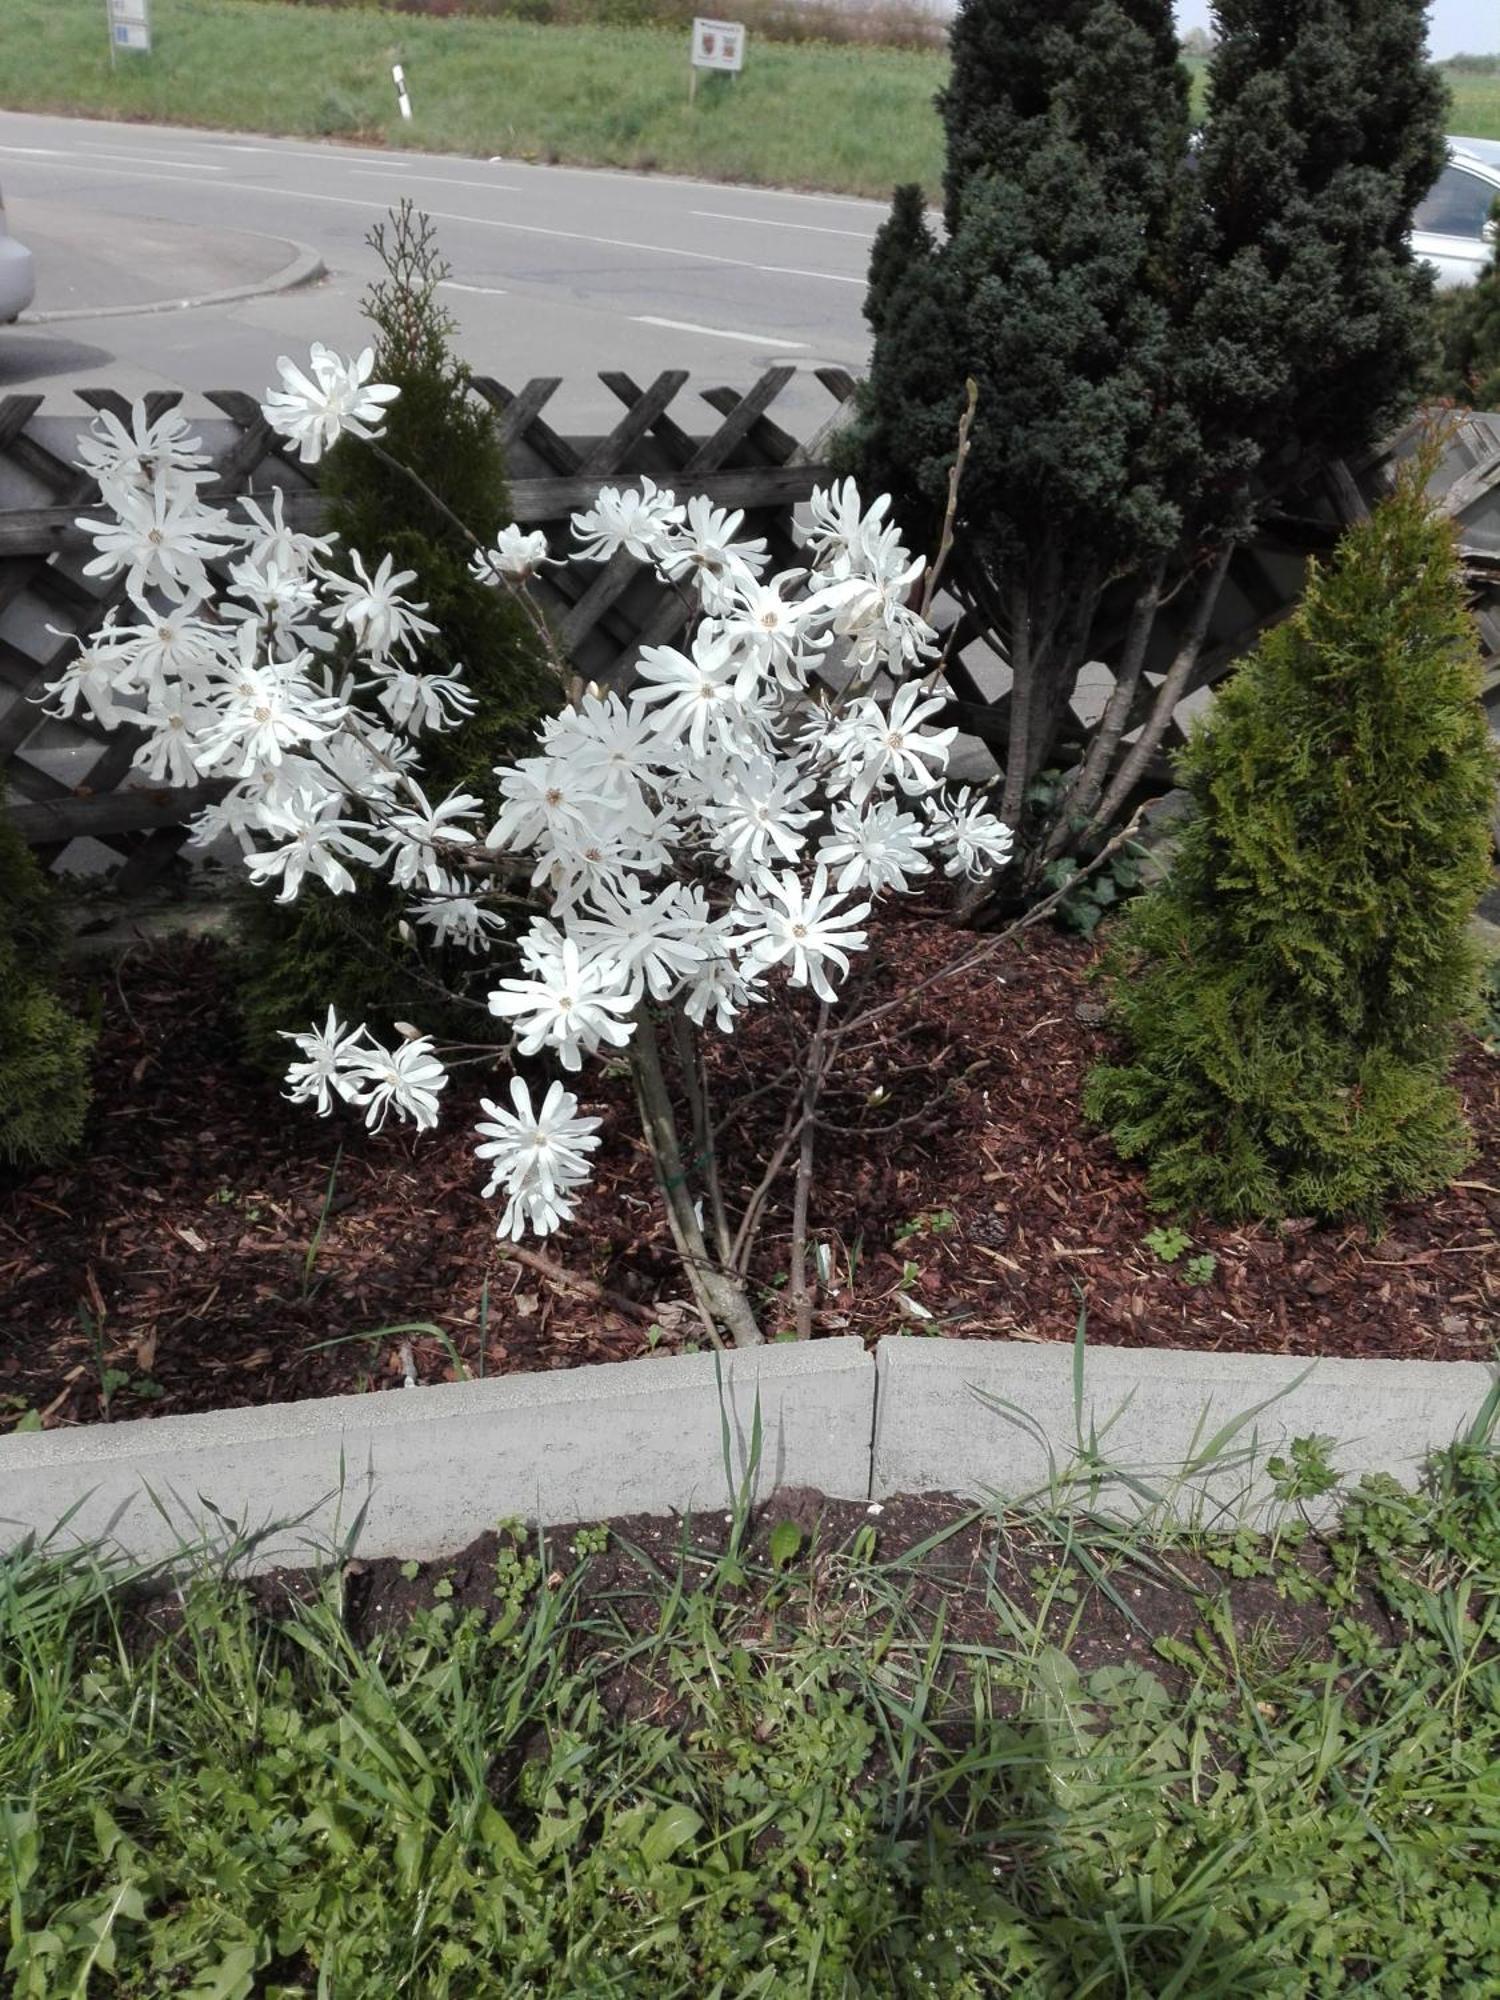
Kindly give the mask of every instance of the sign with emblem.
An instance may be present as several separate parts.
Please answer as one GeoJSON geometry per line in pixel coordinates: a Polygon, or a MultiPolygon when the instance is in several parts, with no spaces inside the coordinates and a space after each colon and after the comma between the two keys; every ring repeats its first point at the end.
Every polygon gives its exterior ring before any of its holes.
{"type": "Polygon", "coordinates": [[[737,73],[743,68],[746,33],[742,23],[704,18],[694,18],[691,62],[694,68],[737,73]]]}

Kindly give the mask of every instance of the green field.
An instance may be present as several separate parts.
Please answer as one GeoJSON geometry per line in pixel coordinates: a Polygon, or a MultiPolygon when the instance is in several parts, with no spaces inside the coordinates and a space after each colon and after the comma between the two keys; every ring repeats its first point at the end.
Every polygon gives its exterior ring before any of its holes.
{"type": "MultiPolygon", "coordinates": [[[[938,186],[942,145],[933,100],[947,63],[939,54],[826,45],[760,43],[740,78],[706,77],[690,105],[685,37],[679,30],[558,28],[472,18],[439,19],[224,0],[154,0],[156,51],[149,57],[124,54],[112,71],[100,0],[5,0],[0,105],[10,108],[406,145],[427,150],[626,167],[790,187],[811,187],[882,196],[903,179],[938,186]],[[397,113],[389,66],[399,59],[406,67],[416,115],[406,126],[397,113]]],[[[1453,131],[1500,137],[1500,76],[1453,72],[1453,131]]]]}

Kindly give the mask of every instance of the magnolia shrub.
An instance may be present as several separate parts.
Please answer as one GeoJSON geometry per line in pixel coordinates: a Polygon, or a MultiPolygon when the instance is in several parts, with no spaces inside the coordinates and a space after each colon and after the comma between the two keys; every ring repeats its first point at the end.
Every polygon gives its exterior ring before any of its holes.
{"type": "MultiPolygon", "coordinates": [[[[657,1037],[665,1023],[690,1095],[703,1084],[696,1036],[730,1033],[779,981],[835,1005],[876,899],[907,892],[934,873],[977,877],[1005,863],[1011,838],[978,794],[943,787],[954,730],[937,728],[935,633],[909,605],[924,571],[887,520],[887,498],[865,507],[851,482],[813,495],[805,567],[769,577],[765,542],[738,538],[744,516],[656,488],[607,489],[571,523],[583,556],[603,563],[624,551],[680,591],[692,615],[684,644],[644,646],[630,695],[578,687],[556,661],[567,702],[541,727],[533,754],[496,770],[497,798],[429,796],[420,779],[420,739],[462,725],[474,704],[459,672],[423,673],[424,607],[405,594],[416,578],[290,526],[279,490],[232,513],[206,500],[207,460],[180,415],[149,421],[138,405],[128,427],[102,414],[81,453],[103,496],[87,574],[123,585],[125,601],[49,687],[54,713],[142,731],[133,763],[152,781],[216,789],[192,824],[197,842],[237,841],[251,876],[291,900],[311,876],[337,896],[355,891],[354,867],[383,871],[408,894],[410,923],[483,961],[507,930],[497,905],[529,893],[537,915],[512,944],[487,1002],[521,1057],[548,1057],[561,1073],[537,1100],[520,1076],[477,1127],[502,1236],[547,1235],[571,1217],[599,1138],[568,1082],[593,1058],[626,1052],[676,1240],[704,1314],[753,1339],[746,1313],[723,1305],[748,1253],[729,1226],[710,1165],[713,1223],[687,1188],[657,1037]]],[[[391,1048],[329,1013],[322,1025],[296,1035],[288,1095],[325,1113],[344,1099],[377,1128],[390,1116],[431,1128],[449,1077],[441,1052],[415,1028],[391,1048]]],[[[318,346],[306,372],[284,360],[263,415],[311,464],[344,433],[375,442],[392,389],[370,382],[371,354],[348,363],[318,346]]],[[[474,574],[521,595],[550,556],[544,534],[506,526],[475,545],[474,574]]]]}

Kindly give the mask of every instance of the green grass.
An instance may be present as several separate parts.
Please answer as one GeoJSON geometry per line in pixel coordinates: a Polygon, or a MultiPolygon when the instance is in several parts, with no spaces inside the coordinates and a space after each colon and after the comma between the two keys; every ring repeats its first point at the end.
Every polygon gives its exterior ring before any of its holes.
{"type": "MultiPolygon", "coordinates": [[[[941,170],[941,138],[932,99],[947,70],[944,54],[813,44],[757,44],[740,78],[705,78],[690,106],[684,36],[678,30],[556,28],[474,18],[444,19],[219,0],[154,0],[156,49],[149,59],[125,54],[111,71],[100,0],[6,0],[0,106],[404,145],[428,150],[629,167],[788,187],[815,187],[884,197],[898,181],[917,180],[936,190],[941,170]],[[405,64],[416,112],[408,126],[397,115],[389,65],[405,64]]],[[[1500,136],[1500,75],[1452,71],[1452,129],[1477,136],[1500,136]]]]}
{"type": "Polygon", "coordinates": [[[95,1562],[33,1550],[0,1562],[0,1980],[13,2000],[79,1995],[464,2000],[521,1995],[658,2000],[917,2000],[1228,2000],[1248,1995],[1480,2000],[1500,1986],[1499,1469],[1487,1427],[1479,1424],[1415,1497],[1381,1481],[1358,1489],[1331,1544],[1314,1546],[1293,1520],[1272,1539],[1134,1532],[1076,1515],[982,1515],[884,1558],[875,1522],[813,1544],[792,1521],[634,1551],[591,1529],[560,1550],[503,1530],[482,1573],[403,1566],[416,1606],[405,1621],[356,1635],[346,1608],[358,1578],[338,1564],[293,1595],[247,1592],[210,1569],[146,1608],[95,1562]]]}
{"type": "Polygon", "coordinates": [[[21,108],[292,134],[360,138],[435,150],[632,167],[774,185],[823,187],[884,196],[900,180],[938,181],[939,129],[931,101],[947,66],[941,56],[818,45],[757,46],[742,77],[704,79],[690,107],[685,37],[677,31],[551,28],[477,19],[442,20],[215,0],[154,0],[156,51],[148,58],[123,56],[111,74],[100,0],[6,0],[0,104],[21,108]],[[404,127],[398,115],[389,66],[404,62],[416,116],[404,127]]]}

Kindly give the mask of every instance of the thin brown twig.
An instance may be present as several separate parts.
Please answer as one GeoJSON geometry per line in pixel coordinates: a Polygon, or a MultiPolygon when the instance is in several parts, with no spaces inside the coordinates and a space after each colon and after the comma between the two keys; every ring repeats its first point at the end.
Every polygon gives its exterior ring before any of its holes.
{"type": "Polygon", "coordinates": [[[1127,842],[1133,838],[1145,812],[1159,800],[1143,801],[1125,827],[1112,837],[1092,860],[1080,867],[1069,880],[967,956],[929,974],[897,996],[830,1030],[826,1040],[835,1045],[845,1036],[906,1007],[923,992],[944,981],[978,968],[1021,934],[1036,925],[1127,842]]]}
{"type": "Polygon", "coordinates": [[[502,1254],[511,1260],[532,1270],[554,1284],[574,1291],[648,1325],[654,1322],[655,1315],[650,1308],[641,1305],[585,1276],[572,1272],[542,1254],[514,1244],[507,1244],[502,1254]]]}

